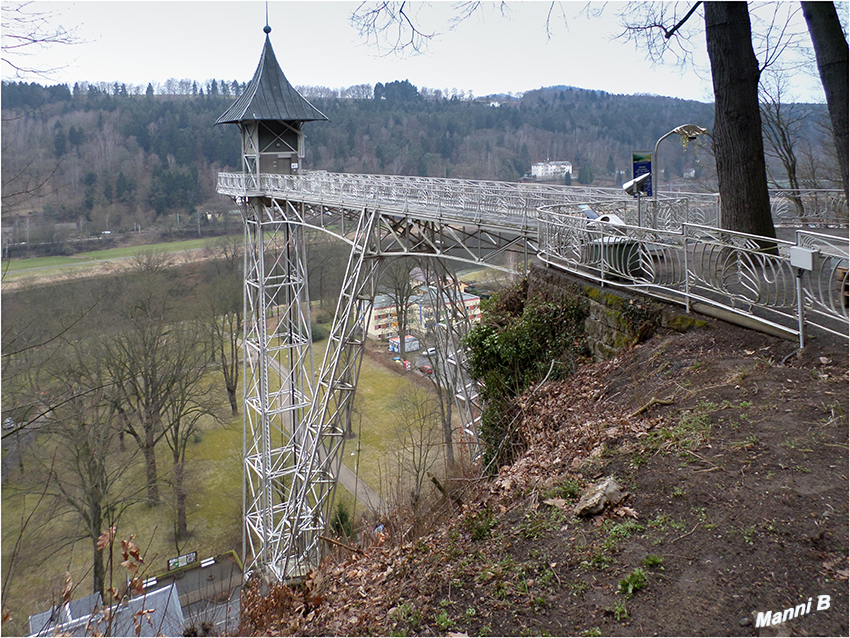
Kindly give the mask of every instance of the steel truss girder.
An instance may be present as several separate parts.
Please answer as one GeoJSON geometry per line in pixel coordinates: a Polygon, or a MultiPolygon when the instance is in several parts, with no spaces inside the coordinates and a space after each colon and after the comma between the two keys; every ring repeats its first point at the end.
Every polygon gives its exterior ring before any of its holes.
{"type": "MultiPolygon", "coordinates": [[[[380,206],[354,210],[343,206],[299,202],[300,218],[302,223],[325,231],[351,243],[348,237],[364,209],[378,215],[381,240],[375,254],[381,256],[416,256],[426,254],[466,263],[486,265],[498,269],[512,271],[508,268],[494,263],[495,258],[509,252],[521,254],[526,267],[529,253],[536,254],[536,233],[519,233],[514,230],[501,230],[471,222],[463,225],[384,211],[380,206]]],[[[274,209],[281,213],[295,206],[292,201],[272,198],[274,209]]]]}
{"type": "Polygon", "coordinates": [[[328,498],[336,478],[319,459],[327,437],[308,419],[314,398],[309,297],[302,225],[272,212],[260,198],[250,198],[243,206],[245,238],[245,368],[244,381],[245,397],[243,451],[245,529],[243,539],[243,553],[249,560],[248,571],[259,569],[275,580],[299,577],[317,564],[320,557],[320,537],[326,527],[328,498]]]}
{"type": "MultiPolygon", "coordinates": [[[[446,259],[485,265],[496,255],[520,250],[527,255],[528,237],[474,226],[451,226],[368,208],[355,211],[263,196],[244,200],[245,254],[245,425],[244,466],[245,556],[249,560],[247,573],[259,568],[276,581],[302,578],[322,560],[323,536],[329,521],[346,435],[349,431],[367,330],[381,266],[389,259],[407,256],[431,257],[442,269],[440,293],[454,308],[442,336],[451,352],[460,352],[460,340],[470,326],[455,279],[442,262],[446,259]],[[304,226],[320,228],[350,244],[351,250],[325,356],[316,380],[313,375],[307,271],[302,234],[304,226]]],[[[450,389],[463,424],[462,434],[472,459],[479,455],[477,426],[481,413],[475,384],[464,373],[462,354],[451,359],[450,389]]]]}

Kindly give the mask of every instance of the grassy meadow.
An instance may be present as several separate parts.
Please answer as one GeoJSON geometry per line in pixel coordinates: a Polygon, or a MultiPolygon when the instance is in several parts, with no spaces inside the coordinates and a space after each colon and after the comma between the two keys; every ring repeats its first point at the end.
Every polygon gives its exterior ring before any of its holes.
{"type": "MultiPolygon", "coordinates": [[[[145,575],[152,575],[166,571],[166,560],[193,550],[202,558],[234,549],[241,553],[243,415],[230,417],[228,408],[226,420],[219,422],[209,419],[191,443],[187,455],[189,497],[187,514],[191,537],[177,547],[172,529],[174,517],[173,494],[166,479],[171,465],[170,452],[164,444],[158,450],[158,467],[163,478],[160,503],[153,507],[139,503],[133,506],[123,514],[118,524],[117,538],[127,538],[133,533],[145,559],[145,575]]],[[[92,549],[90,540],[72,540],[78,528],[77,519],[67,514],[55,515],[44,504],[28,523],[7,596],[3,603],[13,616],[3,627],[2,635],[20,635],[27,632],[27,615],[50,608],[52,601],[59,600],[67,571],[77,584],[74,598],[90,594],[90,568],[92,549]]],[[[345,443],[344,462],[375,489],[381,491],[381,467],[396,426],[392,406],[394,397],[410,389],[411,381],[401,370],[396,372],[364,357],[361,372],[353,428],[358,437],[345,443]]],[[[2,491],[2,570],[5,579],[23,522],[36,502],[39,495],[17,493],[16,473],[2,491]]],[[[358,516],[362,510],[344,488],[339,488],[336,497],[358,516]]],[[[314,344],[313,355],[317,374],[327,345],[327,339],[314,344]]],[[[141,486],[144,482],[143,468],[140,463],[127,480],[141,486]]],[[[218,373],[211,372],[211,381],[220,385],[224,397],[223,384],[218,373]]],[[[116,579],[123,579],[122,569],[116,568],[116,579]]],[[[121,562],[120,549],[116,548],[116,564],[121,562]]],[[[25,473],[36,469],[25,462],[25,473]]]]}

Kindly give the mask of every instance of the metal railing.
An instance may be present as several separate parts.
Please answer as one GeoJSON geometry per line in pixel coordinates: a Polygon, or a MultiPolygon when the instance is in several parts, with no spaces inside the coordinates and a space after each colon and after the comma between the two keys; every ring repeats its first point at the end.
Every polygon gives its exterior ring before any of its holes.
{"type": "MultiPolygon", "coordinates": [[[[403,176],[328,173],[321,171],[306,171],[299,175],[261,174],[258,178],[236,173],[219,173],[218,192],[235,197],[248,195],[255,192],[317,204],[355,208],[379,206],[383,211],[456,224],[479,224],[494,229],[505,229],[525,233],[536,230],[538,209],[545,206],[591,202],[600,206],[630,212],[635,204],[620,188],[605,188],[403,176]]],[[[657,200],[658,212],[653,215],[653,199],[644,198],[642,204],[662,227],[678,227],[685,222],[712,224],[717,216],[718,197],[711,194],[689,194],[672,197],[663,196],[657,200]]]]}
{"type": "Polygon", "coordinates": [[[772,216],[776,226],[785,227],[794,227],[805,226],[822,228],[827,227],[846,227],[848,223],[848,203],[843,191],[839,190],[817,189],[781,189],[771,191],[770,196],[772,216]]]}
{"type": "MultiPolygon", "coordinates": [[[[451,225],[477,225],[487,229],[511,231],[539,241],[539,258],[599,281],[636,288],[690,305],[698,302],[721,308],[801,336],[805,331],[800,322],[848,337],[847,286],[848,239],[798,229],[794,240],[772,240],[776,255],[762,250],[765,238],[718,229],[719,196],[715,194],[687,193],[636,200],[619,189],[400,176],[331,173],[310,170],[294,176],[267,174],[249,178],[241,173],[219,173],[218,192],[235,197],[259,194],[308,203],[354,210],[366,208],[451,225]],[[816,252],[811,271],[791,267],[790,255],[793,246],[816,252]],[[591,216],[607,217],[623,224],[588,221],[591,216]],[[797,295],[797,282],[802,283],[802,295],[797,295]]],[[[847,202],[842,191],[774,191],[771,198],[775,219],[818,228],[847,225],[847,202]],[[804,218],[793,216],[800,210],[794,199],[803,202],[804,218]]]]}
{"type": "MultiPolygon", "coordinates": [[[[680,192],[660,194],[658,198],[642,197],[643,224],[638,224],[636,203],[619,188],[516,183],[494,181],[305,171],[296,176],[262,174],[258,177],[237,173],[220,173],[218,183],[219,193],[235,196],[257,191],[308,198],[315,203],[373,205],[377,202],[401,212],[436,215],[442,218],[475,223],[489,221],[523,229],[533,223],[538,208],[568,203],[620,202],[622,210],[629,211],[623,219],[630,225],[650,225],[657,228],[677,229],[684,223],[719,226],[719,196],[715,193],[680,192]]],[[[771,190],[771,210],[776,225],[786,227],[831,227],[848,225],[848,203],[843,191],[821,189],[771,190]]]]}
{"type": "MultiPolygon", "coordinates": [[[[539,257],[543,260],[601,283],[640,290],[658,297],[683,303],[687,307],[703,304],[741,315],[787,334],[798,336],[803,344],[806,328],[811,326],[848,338],[848,238],[798,230],[794,241],[773,240],[699,224],[684,223],[677,229],[639,227],[635,225],[589,220],[584,205],[562,205],[539,209],[539,257]],[[802,249],[812,256],[810,270],[792,264],[792,249],[802,249]]],[[[633,213],[625,211],[626,219],[630,219],[633,213]]]]}

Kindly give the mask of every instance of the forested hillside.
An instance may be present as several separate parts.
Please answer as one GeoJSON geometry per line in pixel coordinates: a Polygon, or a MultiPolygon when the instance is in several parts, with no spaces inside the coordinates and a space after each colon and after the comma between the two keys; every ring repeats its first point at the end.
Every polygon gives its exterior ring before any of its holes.
{"type": "MultiPolygon", "coordinates": [[[[8,241],[23,241],[22,225],[26,223],[30,241],[52,241],[57,221],[82,235],[180,225],[204,226],[213,223],[204,212],[223,212],[233,206],[214,193],[217,172],[238,168],[240,145],[237,126],[214,126],[214,122],[244,87],[237,82],[214,82],[200,87],[192,81],[174,82],[158,89],[118,84],[58,86],[4,82],[2,86],[3,149],[3,221],[8,241]]],[[[603,186],[620,185],[630,170],[630,151],[651,149],[657,139],[677,125],[690,122],[712,129],[713,106],[709,104],[649,95],[624,96],[563,86],[530,91],[521,97],[501,96],[473,99],[415,87],[405,80],[333,91],[320,87],[298,87],[331,121],[306,124],[306,169],[516,181],[529,172],[532,163],[549,159],[572,161],[574,180],[603,186]]],[[[682,147],[673,139],[659,152],[662,184],[693,170],[688,188],[713,188],[713,161],[707,141],[682,147]]],[[[816,122],[827,115],[824,106],[811,106],[797,134],[811,148],[825,145],[816,122]]]]}

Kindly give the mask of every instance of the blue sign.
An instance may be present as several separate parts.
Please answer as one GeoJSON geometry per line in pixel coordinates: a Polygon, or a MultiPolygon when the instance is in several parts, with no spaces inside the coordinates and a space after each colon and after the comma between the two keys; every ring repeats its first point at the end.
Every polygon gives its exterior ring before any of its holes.
{"type": "MultiPolygon", "coordinates": [[[[632,163],[633,171],[632,180],[642,175],[652,172],[652,151],[632,151],[632,163]]],[[[652,196],[653,192],[652,185],[652,177],[646,181],[642,190],[647,196],[652,196]]]]}

